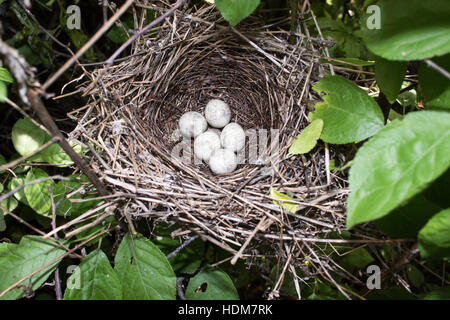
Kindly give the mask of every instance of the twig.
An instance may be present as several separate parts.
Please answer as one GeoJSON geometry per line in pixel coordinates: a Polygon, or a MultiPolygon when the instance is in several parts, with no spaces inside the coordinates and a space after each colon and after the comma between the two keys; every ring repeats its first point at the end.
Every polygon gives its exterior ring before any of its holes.
{"type": "Polygon", "coordinates": [[[2,210],[3,211],[5,215],[9,215],[15,219],[19,222],[23,224],[35,232],[41,235],[42,235],[46,234],[42,231],[38,229],[21,218],[10,211],[8,210],[0,204],[0,210],[2,210]]]}
{"type": "Polygon", "coordinates": [[[30,101],[33,108],[45,126],[49,129],[53,136],[59,137],[59,144],[61,147],[88,178],[94,185],[98,191],[102,195],[107,195],[108,192],[102,183],[94,172],[73,148],[69,144],[63,136],[62,134],[43,104],[36,89],[28,89],[27,95],[30,101]]]}
{"type": "Polygon", "coordinates": [[[21,108],[15,103],[9,99],[7,98],[5,98],[5,102],[22,115],[26,118],[30,120],[31,122],[42,130],[50,136],[51,134],[47,128],[32,118],[21,108]]]}
{"type": "Polygon", "coordinates": [[[103,20],[105,24],[107,21],[107,17],[108,19],[107,14],[108,16],[107,11],[108,6],[107,4],[107,0],[103,0],[102,5],[103,20]]]}
{"type": "Polygon", "coordinates": [[[99,216],[93,221],[80,227],[80,228],[74,230],[66,234],[65,235],[65,239],[69,239],[75,235],[80,233],[93,227],[99,224],[100,222],[113,215],[113,213],[106,213],[99,216]]]}
{"type": "Polygon", "coordinates": [[[47,238],[51,237],[54,233],[61,231],[59,230],[64,230],[71,226],[76,224],[84,219],[88,217],[92,214],[97,212],[111,205],[110,203],[104,203],[92,209],[71,220],[65,224],[60,226],[54,230],[48,233],[43,236],[44,239],[47,238]]]}
{"type": "Polygon", "coordinates": [[[12,73],[19,87],[19,94],[24,104],[32,107],[42,122],[49,130],[52,136],[59,138],[59,144],[61,147],[94,185],[100,194],[105,195],[109,193],[100,181],[96,174],[92,170],[82,159],[69,144],[65,139],[50,115],[41,100],[39,91],[34,88],[29,88],[27,82],[34,77],[33,71],[34,71],[20,54],[0,39],[0,56],[2,56],[12,73]]]}
{"type": "Polygon", "coordinates": [[[61,75],[91,47],[99,38],[103,36],[103,34],[109,30],[109,29],[122,14],[133,4],[134,0],[127,0],[117,12],[104,24],[102,26],[86,44],[71,58],[54,74],[42,85],[42,90],[46,91],[61,75]]]}
{"type": "MultiPolygon", "coordinates": [[[[325,142],[325,166],[326,172],[327,184],[330,185],[331,183],[331,175],[329,167],[330,161],[329,151],[329,147],[327,142],[325,142]]],[[[322,33],[314,13],[311,8],[311,3],[310,5],[309,0],[307,0],[308,4],[310,8],[311,15],[315,24],[317,30],[321,39],[324,40],[322,33]]],[[[332,64],[330,62],[329,65],[331,75],[335,75],[335,72],[332,64]]],[[[324,51],[329,59],[330,55],[327,47],[324,47],[324,51]]]]}
{"type": "Polygon", "coordinates": [[[181,250],[187,246],[193,241],[198,238],[198,235],[196,235],[191,237],[185,241],[178,247],[173,251],[166,256],[166,259],[169,259],[177,255],[181,250]]]}
{"type": "Polygon", "coordinates": [[[99,74],[96,81],[91,84],[93,85],[105,74],[109,67],[113,64],[115,59],[134,41],[140,36],[147,32],[153,27],[157,25],[163,21],[169,16],[175,12],[178,8],[184,4],[188,0],[178,0],[171,9],[170,9],[137,32],[135,33],[114,52],[106,61],[106,66],[99,74]]]}
{"type": "Polygon", "coordinates": [[[186,298],[185,298],[182,286],[182,283],[184,279],[184,277],[178,277],[176,280],[176,285],[177,293],[181,300],[186,300],[186,298]]]}
{"type": "Polygon", "coordinates": [[[311,253],[317,260],[322,267],[322,269],[329,279],[333,284],[348,300],[352,300],[350,297],[343,289],[334,279],[328,271],[327,268],[324,267],[322,262],[318,256],[317,255],[305,241],[304,244],[308,249],[311,253]]]}
{"type": "Polygon", "coordinates": [[[299,1],[297,0],[292,0],[290,1],[291,5],[291,14],[290,29],[290,33],[289,42],[292,44],[294,44],[296,39],[295,34],[297,30],[298,24],[298,7],[299,1]]]}
{"type": "Polygon", "coordinates": [[[288,253],[288,258],[278,279],[274,287],[269,295],[269,299],[271,300],[275,297],[278,297],[279,295],[279,291],[284,280],[285,274],[287,270],[290,265],[291,260],[293,255],[292,254],[291,250],[289,250],[288,253]]]}
{"type": "Polygon", "coordinates": [[[73,51],[66,45],[61,42],[56,38],[41,25],[37,19],[26,6],[23,2],[22,0],[16,0],[16,2],[25,12],[30,18],[38,27],[40,29],[50,38],[56,43],[65,49],[72,55],[74,55],[73,51]]]}
{"type": "Polygon", "coordinates": [[[59,142],[59,137],[52,137],[52,139],[41,146],[30,154],[23,156],[3,165],[0,166],[0,172],[14,167],[20,163],[30,158],[45,149],[49,146],[56,142],[59,142]]]}
{"type": "Polygon", "coordinates": [[[425,59],[424,62],[431,68],[437,71],[443,75],[447,78],[450,79],[450,72],[449,72],[431,60],[427,59],[425,59]]]}
{"type": "MultiPolygon", "coordinates": [[[[60,279],[59,270],[58,266],[55,270],[54,274],[55,290],[56,299],[58,300],[62,300],[62,292],[60,279]]],[[[50,192],[51,206],[52,219],[51,223],[52,229],[55,230],[56,228],[56,212],[57,204],[55,204],[54,199],[53,191],[51,186],[48,186],[49,194],[50,192]]],[[[54,236],[55,240],[59,240],[57,233],[55,233],[54,236]]]]}
{"type": "Polygon", "coordinates": [[[57,180],[61,180],[70,181],[70,179],[59,175],[53,175],[55,176],[51,176],[38,179],[25,183],[19,186],[5,194],[1,196],[0,197],[0,203],[17,192],[30,185],[37,184],[41,183],[45,181],[54,179],[57,180]]]}
{"type": "MultiPolygon", "coordinates": [[[[390,268],[383,271],[381,275],[381,282],[382,286],[389,278],[389,275],[394,274],[397,270],[401,268],[412,260],[419,254],[419,250],[416,243],[412,245],[412,246],[395,264],[395,265],[390,268]]],[[[374,290],[372,289],[368,289],[361,295],[365,297],[368,294],[374,290]]]]}
{"type": "Polygon", "coordinates": [[[330,165],[330,161],[329,146],[327,142],[325,142],[325,165],[326,173],[327,185],[331,185],[331,180],[330,165]]]}
{"type": "MultiPolygon", "coordinates": [[[[320,28],[314,13],[311,8],[311,4],[310,4],[309,0],[307,0],[310,10],[310,12],[317,30],[319,34],[321,40],[324,41],[323,35],[320,28]]],[[[330,62],[329,65],[331,75],[335,75],[335,73],[333,65],[330,62]]],[[[325,46],[324,48],[327,58],[331,57],[330,56],[328,49],[329,48],[325,46]]]]}
{"type": "Polygon", "coordinates": [[[30,278],[41,271],[58,262],[64,258],[68,256],[92,240],[104,234],[109,232],[115,228],[111,228],[107,230],[105,230],[87,239],[64,254],[54,259],[48,263],[32,272],[22,278],[14,283],[4,290],[0,292],[0,298],[10,291],[15,288],[19,285],[24,281],[30,278]]]}
{"type": "MultiPolygon", "coordinates": [[[[36,228],[21,218],[5,208],[1,205],[0,204],[0,209],[3,210],[4,213],[9,215],[13,218],[19,222],[23,224],[34,231],[38,234],[43,235],[45,235],[46,234],[42,231],[36,228]]],[[[67,251],[70,250],[66,246],[57,241],[52,238],[50,239],[55,242],[58,246],[67,251]]],[[[76,257],[80,259],[83,258],[77,254],[75,254],[76,257]]]]}
{"type": "MultiPolygon", "coordinates": [[[[243,252],[247,247],[258,231],[263,230],[267,228],[266,224],[267,224],[266,220],[267,218],[265,215],[258,224],[253,231],[247,238],[245,242],[234,256],[233,259],[229,262],[233,265],[235,265],[237,261],[242,255],[243,252]]],[[[269,224],[273,223],[271,222],[273,221],[269,220],[269,224]]]]}
{"type": "Polygon", "coordinates": [[[33,77],[35,69],[29,66],[25,59],[20,55],[18,51],[12,48],[0,39],[0,55],[3,59],[3,61],[9,68],[9,70],[13,76],[18,86],[19,95],[24,104],[28,106],[30,105],[27,95],[27,82],[34,78],[33,77]]]}

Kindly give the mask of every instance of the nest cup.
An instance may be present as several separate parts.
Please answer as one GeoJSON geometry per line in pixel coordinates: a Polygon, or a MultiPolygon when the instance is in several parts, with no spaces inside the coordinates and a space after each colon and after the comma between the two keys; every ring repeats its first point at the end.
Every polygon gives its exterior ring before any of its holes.
{"type": "MultiPolygon", "coordinates": [[[[119,210],[126,216],[153,218],[157,221],[176,222],[181,226],[172,236],[197,234],[234,254],[252,252],[257,254],[263,242],[277,255],[278,241],[295,242],[325,232],[340,230],[345,227],[342,211],[346,193],[339,192],[344,185],[338,178],[327,184],[324,148],[321,144],[308,154],[296,157],[288,157],[288,149],[294,138],[307,124],[305,101],[319,98],[310,88],[323,68],[319,61],[321,49],[307,37],[300,36],[293,41],[288,41],[290,35],[273,23],[270,30],[250,20],[236,28],[230,28],[213,7],[206,6],[194,11],[177,11],[160,26],[156,37],[151,33],[138,39],[130,56],[111,67],[86,93],[90,103],[70,115],[79,123],[70,138],[93,143],[97,154],[91,157],[91,164],[105,183],[117,196],[107,201],[120,202],[119,210]],[[262,153],[269,160],[263,164],[244,162],[231,174],[215,176],[204,163],[184,163],[172,155],[173,150],[181,141],[175,134],[180,116],[187,111],[203,112],[208,101],[215,98],[228,102],[232,111],[232,121],[239,123],[246,130],[267,130],[269,137],[262,153]],[[271,195],[272,188],[290,195],[296,202],[298,212],[292,212],[273,202],[271,195]],[[279,135],[275,138],[270,136],[271,129],[276,129],[279,135]]],[[[160,13],[168,8],[157,2],[144,2],[146,6],[160,13]]],[[[330,149],[331,156],[338,163],[343,159],[342,155],[330,149]]],[[[101,69],[92,72],[91,79],[96,79],[101,69]]],[[[250,148],[247,138],[246,157],[250,148]]]]}

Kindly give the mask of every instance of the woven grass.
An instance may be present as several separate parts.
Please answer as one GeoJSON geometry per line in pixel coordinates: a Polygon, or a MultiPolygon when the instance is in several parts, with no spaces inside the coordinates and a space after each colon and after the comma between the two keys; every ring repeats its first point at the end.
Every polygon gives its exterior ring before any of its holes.
{"type": "MultiPolygon", "coordinates": [[[[345,277],[349,276],[333,263],[324,252],[324,246],[331,244],[327,239],[330,232],[338,236],[345,227],[345,200],[347,192],[345,180],[327,170],[327,159],[334,159],[336,167],[345,163],[345,155],[338,149],[325,150],[325,145],[321,143],[306,155],[288,156],[288,149],[294,138],[308,124],[306,104],[320,98],[311,88],[329,66],[319,63],[323,53],[318,41],[309,37],[306,28],[292,41],[288,41],[290,34],[282,29],[288,20],[273,21],[266,27],[251,19],[236,28],[230,28],[213,7],[178,10],[153,32],[141,37],[135,42],[132,54],[110,68],[86,93],[90,103],[70,114],[79,124],[70,135],[72,139],[93,143],[97,149],[91,159],[91,164],[114,195],[105,201],[120,203],[117,207],[131,226],[134,219],[151,218],[155,222],[161,221],[178,224],[180,228],[172,235],[186,237],[196,234],[232,253],[236,258],[251,259],[260,256],[274,256],[279,259],[281,276],[274,285],[275,294],[285,273],[293,271],[292,266],[300,266],[308,275],[319,274],[334,283],[328,272],[332,270],[345,277]],[[275,139],[269,139],[264,158],[269,163],[241,164],[231,174],[215,176],[204,164],[182,162],[171,155],[173,149],[179,142],[174,134],[180,116],[187,111],[202,111],[208,99],[219,98],[227,102],[232,110],[232,120],[241,124],[246,129],[279,129],[278,156],[273,157],[272,150],[277,147],[275,139]],[[286,210],[271,198],[271,188],[290,195],[298,206],[295,213],[286,210]],[[313,269],[304,268],[306,259],[312,263],[313,269]]],[[[160,13],[168,9],[162,2],[139,2],[138,7],[151,8],[160,13]]],[[[89,73],[90,79],[96,79],[103,68],[89,73]]],[[[305,14],[304,20],[311,19],[311,15],[305,14]]]]}

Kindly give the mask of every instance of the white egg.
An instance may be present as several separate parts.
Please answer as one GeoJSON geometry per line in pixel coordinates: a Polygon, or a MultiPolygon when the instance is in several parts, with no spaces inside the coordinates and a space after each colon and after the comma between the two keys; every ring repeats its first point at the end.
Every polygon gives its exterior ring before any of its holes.
{"type": "Polygon", "coordinates": [[[211,155],[209,162],[210,169],[216,174],[221,174],[230,173],[236,169],[237,165],[237,158],[235,154],[232,150],[228,149],[216,149],[211,155]]]}
{"type": "Polygon", "coordinates": [[[215,133],[220,139],[221,131],[221,130],[214,128],[208,128],[206,132],[211,132],[215,133]]]}
{"type": "Polygon", "coordinates": [[[235,152],[237,152],[243,149],[245,145],[245,133],[243,129],[239,124],[235,123],[230,123],[222,129],[221,138],[221,143],[222,147],[226,149],[230,149],[235,152]]]}
{"type": "Polygon", "coordinates": [[[205,109],[205,115],[206,119],[210,126],[217,128],[222,128],[227,125],[230,121],[231,117],[231,111],[227,103],[221,100],[213,99],[208,102],[205,109]]]}
{"type": "Polygon", "coordinates": [[[205,118],[201,114],[197,112],[191,111],[183,114],[179,120],[179,125],[180,131],[183,136],[187,138],[194,138],[204,132],[207,128],[207,122],[205,118]]]}
{"type": "Polygon", "coordinates": [[[194,143],[194,153],[197,158],[201,160],[208,161],[210,157],[214,150],[219,149],[221,146],[220,139],[217,133],[208,130],[195,138],[194,143]]]}

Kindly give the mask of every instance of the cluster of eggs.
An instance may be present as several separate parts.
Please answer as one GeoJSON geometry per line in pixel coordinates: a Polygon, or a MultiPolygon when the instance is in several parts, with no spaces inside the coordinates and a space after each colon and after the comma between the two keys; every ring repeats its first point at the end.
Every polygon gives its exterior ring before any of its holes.
{"type": "Polygon", "coordinates": [[[232,172],[236,169],[238,162],[237,157],[235,153],[243,149],[245,145],[245,133],[243,129],[238,123],[230,122],[231,118],[231,111],[227,103],[221,100],[213,99],[208,102],[205,109],[204,116],[198,112],[191,111],[182,115],[179,120],[179,128],[182,135],[189,139],[194,138],[194,153],[197,158],[207,163],[214,174],[223,174],[232,172]],[[208,129],[208,123],[211,128],[208,129]]]}

